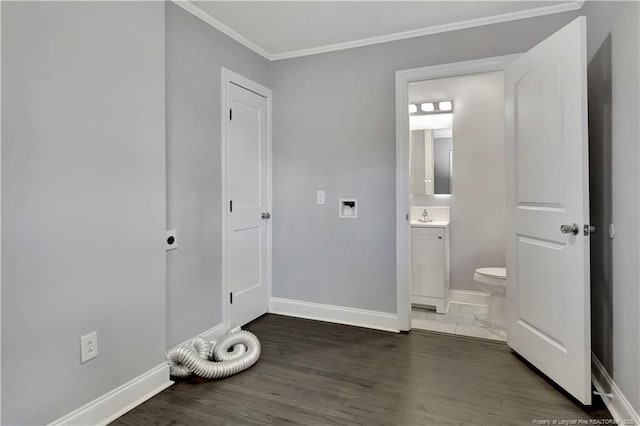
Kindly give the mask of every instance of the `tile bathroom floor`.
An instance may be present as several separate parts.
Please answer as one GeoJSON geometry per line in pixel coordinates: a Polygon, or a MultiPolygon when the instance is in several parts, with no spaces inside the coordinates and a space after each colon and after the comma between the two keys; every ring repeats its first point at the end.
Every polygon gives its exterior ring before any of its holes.
{"type": "Polygon", "coordinates": [[[504,341],[506,340],[490,332],[476,322],[476,315],[487,315],[487,307],[482,305],[462,304],[463,303],[450,302],[446,314],[438,314],[434,310],[412,306],[412,328],[466,336],[480,338],[497,341],[504,341]]]}

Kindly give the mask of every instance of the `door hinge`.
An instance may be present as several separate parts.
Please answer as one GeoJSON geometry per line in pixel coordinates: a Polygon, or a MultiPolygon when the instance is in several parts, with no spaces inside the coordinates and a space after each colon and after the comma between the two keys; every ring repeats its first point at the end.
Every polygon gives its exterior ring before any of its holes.
{"type": "Polygon", "coordinates": [[[234,293],[230,292],[230,304],[233,304],[233,294],[234,293]]]}
{"type": "Polygon", "coordinates": [[[232,109],[230,109],[229,112],[229,120],[232,120],[232,109]]]}
{"type": "Polygon", "coordinates": [[[233,210],[232,200],[230,200],[230,212],[234,211],[233,210]]]}

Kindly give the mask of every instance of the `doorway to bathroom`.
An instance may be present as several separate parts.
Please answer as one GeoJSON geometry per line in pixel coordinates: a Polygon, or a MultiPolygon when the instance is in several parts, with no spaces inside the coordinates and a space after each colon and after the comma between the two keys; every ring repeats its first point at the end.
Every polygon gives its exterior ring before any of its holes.
{"type": "Polygon", "coordinates": [[[488,71],[412,82],[408,84],[409,138],[409,203],[411,282],[411,324],[413,328],[506,342],[504,277],[496,278],[506,266],[504,111],[504,72],[499,70],[488,71]],[[496,310],[492,299],[502,306],[502,310],[496,310]],[[495,280],[497,290],[487,287],[495,280]]]}
{"type": "MultiPolygon", "coordinates": [[[[398,328],[403,331],[412,329],[412,222],[427,224],[436,219],[429,209],[411,204],[411,115],[425,102],[425,112],[433,112],[429,103],[441,102],[438,98],[410,101],[410,85],[419,82],[502,71],[504,78],[504,134],[504,153],[506,272],[469,265],[473,259],[463,257],[462,267],[477,268],[466,277],[490,292],[488,318],[501,280],[505,281],[507,345],[583,404],[591,405],[590,262],[589,186],[587,102],[586,19],[581,16],[521,55],[497,57],[396,72],[396,227],[398,328]]],[[[464,175],[460,170],[459,138],[456,129],[457,115],[468,105],[448,95],[453,111],[452,172],[450,206],[434,205],[430,208],[449,207],[448,222],[440,235],[444,241],[449,231],[452,251],[456,251],[455,236],[471,230],[455,217],[467,216],[481,220],[480,211],[472,205],[464,212],[453,212],[459,195],[459,182],[464,175]]],[[[477,164],[483,146],[478,143],[469,152],[468,164],[477,164]]],[[[479,121],[474,129],[478,132],[486,124],[479,121]]],[[[472,181],[482,177],[472,174],[466,177],[472,181]]],[[[440,194],[424,194],[436,200],[440,194]]],[[[442,305],[431,303],[437,311],[442,305]]],[[[435,262],[428,253],[428,261],[435,262]]],[[[476,116],[482,111],[475,108],[476,116]]]]}

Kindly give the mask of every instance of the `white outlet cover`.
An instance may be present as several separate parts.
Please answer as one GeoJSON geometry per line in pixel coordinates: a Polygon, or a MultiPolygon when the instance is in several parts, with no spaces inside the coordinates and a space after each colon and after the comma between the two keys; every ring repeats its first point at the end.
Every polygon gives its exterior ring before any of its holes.
{"type": "Polygon", "coordinates": [[[97,332],[92,332],[80,338],[81,354],[81,363],[84,363],[98,356],[98,347],[97,332]]]}
{"type": "Polygon", "coordinates": [[[317,196],[316,203],[319,205],[324,205],[326,201],[326,192],[323,190],[318,190],[317,192],[317,196]]]}
{"type": "Polygon", "coordinates": [[[168,230],[166,231],[165,244],[166,250],[170,250],[178,248],[177,230],[173,229],[175,230],[168,230]],[[169,243],[171,237],[173,238],[173,242],[169,243]]]}

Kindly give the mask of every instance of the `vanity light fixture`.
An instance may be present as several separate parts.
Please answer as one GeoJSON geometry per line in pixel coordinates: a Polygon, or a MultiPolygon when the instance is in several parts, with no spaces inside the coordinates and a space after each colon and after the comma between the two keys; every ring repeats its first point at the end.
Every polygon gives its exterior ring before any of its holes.
{"type": "Polygon", "coordinates": [[[421,110],[424,112],[432,112],[435,110],[435,106],[433,103],[429,102],[427,103],[422,103],[420,106],[421,110]]]}
{"type": "Polygon", "coordinates": [[[444,102],[439,102],[439,110],[442,111],[451,111],[452,109],[452,102],[450,101],[442,101],[444,102]]]}
{"type": "Polygon", "coordinates": [[[409,113],[412,115],[425,115],[436,114],[451,113],[453,109],[453,101],[450,100],[446,101],[424,102],[417,103],[413,103],[409,104],[409,113]]]}

